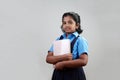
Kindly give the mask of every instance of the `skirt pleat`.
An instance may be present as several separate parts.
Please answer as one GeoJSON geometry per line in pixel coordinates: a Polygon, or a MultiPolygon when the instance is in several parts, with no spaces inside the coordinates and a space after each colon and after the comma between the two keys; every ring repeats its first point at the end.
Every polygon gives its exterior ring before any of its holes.
{"type": "Polygon", "coordinates": [[[52,76],[52,80],[86,80],[86,79],[83,68],[81,67],[79,68],[74,68],[70,69],[58,70],[54,69],[53,75],[52,76]]]}

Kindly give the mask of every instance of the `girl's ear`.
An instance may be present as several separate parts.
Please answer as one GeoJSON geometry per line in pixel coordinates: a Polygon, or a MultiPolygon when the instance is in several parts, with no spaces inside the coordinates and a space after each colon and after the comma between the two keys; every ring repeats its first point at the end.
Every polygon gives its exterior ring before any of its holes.
{"type": "Polygon", "coordinates": [[[61,29],[63,29],[63,25],[61,25],[61,29]]]}
{"type": "Polygon", "coordinates": [[[78,29],[79,25],[79,23],[76,24],[76,29],[78,29]]]}
{"type": "Polygon", "coordinates": [[[61,29],[63,33],[64,32],[63,27],[63,25],[61,25],[61,29]]]}

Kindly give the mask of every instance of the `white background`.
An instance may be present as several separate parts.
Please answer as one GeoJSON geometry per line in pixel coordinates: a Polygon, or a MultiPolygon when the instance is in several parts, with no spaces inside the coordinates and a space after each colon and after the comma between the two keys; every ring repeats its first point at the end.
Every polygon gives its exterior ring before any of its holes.
{"type": "Polygon", "coordinates": [[[120,1],[118,0],[0,0],[0,80],[50,80],[52,75],[53,67],[45,62],[45,58],[47,54],[47,50],[48,50],[51,44],[58,36],[62,34],[60,27],[61,25],[61,18],[64,12],[73,11],[78,13],[81,16],[82,28],[85,31],[81,34],[88,40],[89,46],[89,61],[88,66],[84,67],[87,79],[88,80],[120,80],[119,74],[120,74],[120,41],[120,30],[120,4],[119,6],[120,1]]]}

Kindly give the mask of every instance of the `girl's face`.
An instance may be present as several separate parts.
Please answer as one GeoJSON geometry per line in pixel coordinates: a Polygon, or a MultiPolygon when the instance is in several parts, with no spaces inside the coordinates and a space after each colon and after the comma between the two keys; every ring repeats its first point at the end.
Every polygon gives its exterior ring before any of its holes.
{"type": "Polygon", "coordinates": [[[63,19],[62,24],[62,28],[64,31],[64,32],[69,34],[70,33],[71,33],[75,32],[78,27],[76,23],[71,16],[65,16],[63,19]]]}

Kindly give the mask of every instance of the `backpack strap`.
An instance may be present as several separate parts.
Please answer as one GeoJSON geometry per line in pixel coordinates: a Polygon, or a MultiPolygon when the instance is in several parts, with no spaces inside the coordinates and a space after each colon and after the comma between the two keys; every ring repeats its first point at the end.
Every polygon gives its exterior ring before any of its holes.
{"type": "Polygon", "coordinates": [[[79,36],[78,34],[77,38],[76,36],[71,43],[71,54],[73,52],[73,48],[75,43],[79,36]]]}
{"type": "Polygon", "coordinates": [[[59,39],[60,40],[62,40],[64,37],[61,35],[59,39]]]}

